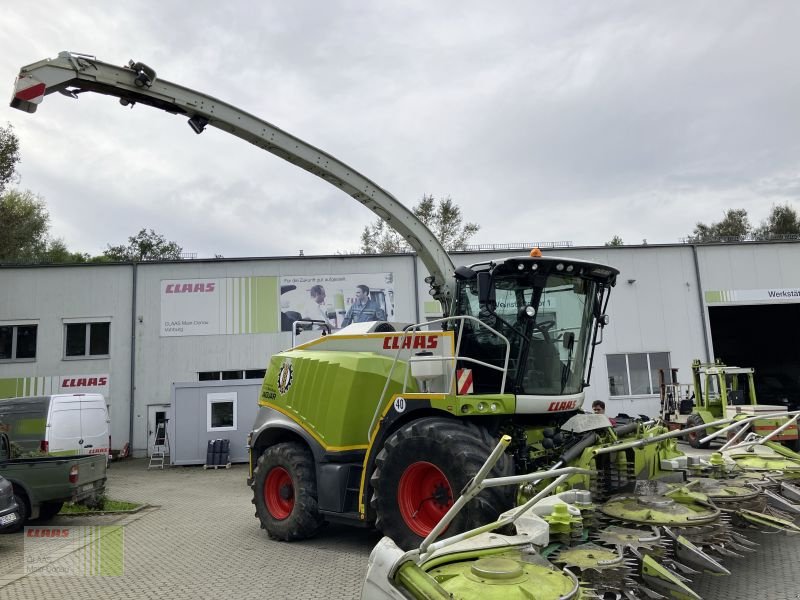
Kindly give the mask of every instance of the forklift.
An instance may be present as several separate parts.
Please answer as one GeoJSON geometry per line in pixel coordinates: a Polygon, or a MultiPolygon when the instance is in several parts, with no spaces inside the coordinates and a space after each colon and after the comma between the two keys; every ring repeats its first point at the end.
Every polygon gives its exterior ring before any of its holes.
{"type": "MultiPolygon", "coordinates": [[[[786,406],[759,404],[756,397],[753,368],[728,366],[718,359],[713,363],[702,363],[699,359],[692,362],[692,385],[677,384],[677,369],[672,369],[670,381],[666,381],[663,371],[660,372],[661,386],[661,417],[670,429],[689,428],[727,418],[741,418],[787,412],[786,406]]],[[[768,435],[789,420],[784,417],[770,417],[755,421],[751,426],[752,430],[762,436],[768,435]]],[[[800,449],[797,424],[792,423],[772,439],[794,450],[800,449]]],[[[700,440],[719,428],[710,427],[705,430],[696,430],[686,434],[686,439],[693,448],[708,449],[710,442],[701,444],[700,440]]]]}

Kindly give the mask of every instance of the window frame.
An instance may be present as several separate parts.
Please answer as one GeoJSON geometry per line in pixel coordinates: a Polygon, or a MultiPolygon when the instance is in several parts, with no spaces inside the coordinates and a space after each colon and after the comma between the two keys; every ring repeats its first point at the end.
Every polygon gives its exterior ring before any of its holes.
{"type": "Polygon", "coordinates": [[[651,359],[652,355],[666,355],[667,359],[667,369],[671,369],[671,353],[668,351],[662,351],[636,352],[622,352],[606,354],[606,365],[608,380],[608,386],[609,398],[641,398],[658,396],[660,392],[655,386],[653,377],[654,369],[651,359]],[[651,391],[647,393],[637,393],[635,394],[631,392],[632,387],[630,361],[630,356],[645,356],[647,364],[648,385],[651,391]],[[614,394],[612,390],[611,378],[611,374],[608,370],[608,359],[612,356],[617,357],[622,356],[625,360],[625,379],[624,384],[626,393],[622,394],[614,394]]]}
{"type": "Polygon", "coordinates": [[[210,393],[206,394],[207,408],[207,433],[228,431],[238,431],[238,396],[237,392],[223,392],[221,393],[210,393]],[[212,416],[213,404],[231,403],[233,408],[232,414],[233,418],[233,425],[222,427],[212,427],[212,416]]]}
{"type": "Polygon", "coordinates": [[[38,354],[38,344],[39,340],[38,331],[38,321],[31,321],[25,320],[23,321],[0,321],[0,326],[5,327],[10,327],[12,331],[11,347],[12,355],[10,358],[0,358],[0,364],[31,362],[36,362],[38,354]],[[21,327],[35,327],[35,332],[36,340],[34,348],[34,357],[28,357],[18,358],[18,329],[21,327]]]}
{"type": "Polygon", "coordinates": [[[63,333],[62,360],[70,361],[73,360],[89,360],[106,359],[110,358],[111,342],[111,317],[99,317],[97,318],[67,318],[63,319],[63,333]],[[67,333],[69,325],[83,325],[84,333],[84,354],[67,355],[68,343],[68,337],[67,333]],[[106,342],[108,346],[108,351],[104,354],[91,354],[91,336],[92,328],[91,326],[96,324],[108,326],[108,334],[106,342]]]}

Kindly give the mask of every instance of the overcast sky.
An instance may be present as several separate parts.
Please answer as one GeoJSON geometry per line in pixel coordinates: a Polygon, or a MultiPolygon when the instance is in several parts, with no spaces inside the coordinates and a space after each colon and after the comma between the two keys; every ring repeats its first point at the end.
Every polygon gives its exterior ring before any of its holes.
{"type": "MultiPolygon", "coordinates": [[[[570,241],[575,245],[600,245],[618,234],[627,243],[674,243],[692,231],[697,221],[718,221],[727,207],[746,208],[754,225],[766,217],[772,204],[789,202],[800,210],[800,3],[794,1],[546,2],[316,1],[68,2],[41,0],[3,5],[0,74],[9,94],[20,67],[71,49],[117,65],[132,59],[152,65],[159,77],[223,99],[313,144],[358,169],[411,207],[425,194],[452,197],[481,229],[472,242],[570,241]]],[[[78,100],[49,95],[34,116],[0,105],[0,123],[11,122],[21,142],[20,186],[44,196],[52,218],[52,233],[74,250],[97,254],[147,226],[202,257],[330,254],[358,249],[361,229],[375,217],[347,195],[270,154],[213,128],[197,137],[181,118],[146,107],[123,108],[115,99],[87,93],[78,100]]]]}

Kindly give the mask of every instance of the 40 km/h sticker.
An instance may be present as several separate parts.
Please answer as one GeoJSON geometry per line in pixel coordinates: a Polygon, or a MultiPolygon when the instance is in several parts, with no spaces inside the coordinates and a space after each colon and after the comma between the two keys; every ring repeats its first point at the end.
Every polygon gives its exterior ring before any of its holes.
{"type": "Polygon", "coordinates": [[[405,411],[406,407],[406,400],[402,397],[397,397],[394,402],[394,408],[398,413],[402,413],[405,411]]]}

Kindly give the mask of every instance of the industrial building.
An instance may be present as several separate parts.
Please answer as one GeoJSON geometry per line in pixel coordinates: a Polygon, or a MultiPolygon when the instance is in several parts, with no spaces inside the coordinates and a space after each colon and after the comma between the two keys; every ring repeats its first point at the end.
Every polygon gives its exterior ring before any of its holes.
{"type": "MultiPolygon", "coordinates": [[[[416,322],[441,316],[438,304],[429,297],[423,264],[412,254],[190,260],[128,264],[83,264],[52,266],[0,266],[0,397],[76,391],[99,391],[106,396],[110,412],[113,449],[129,444],[134,455],[145,455],[158,422],[171,417],[176,389],[208,387],[208,393],[173,416],[171,432],[201,449],[208,439],[235,431],[244,436],[251,424],[252,406],[238,408],[238,402],[254,403],[252,393],[236,396],[236,387],[214,382],[260,382],[270,356],[293,343],[288,324],[300,316],[327,319],[334,328],[344,325],[357,286],[365,285],[391,321],[416,322]]],[[[606,263],[621,270],[609,307],[610,322],[596,351],[586,402],[605,400],[608,415],[658,413],[658,370],[678,369],[678,378],[688,384],[691,360],[720,358],[729,364],[754,367],[761,392],[766,396],[800,391],[800,354],[795,338],[800,327],[800,245],[796,242],[750,242],[696,245],[686,244],[603,247],[564,247],[544,252],[606,263]]],[[[455,264],[468,264],[525,252],[509,250],[454,254],[455,264]]]]}

